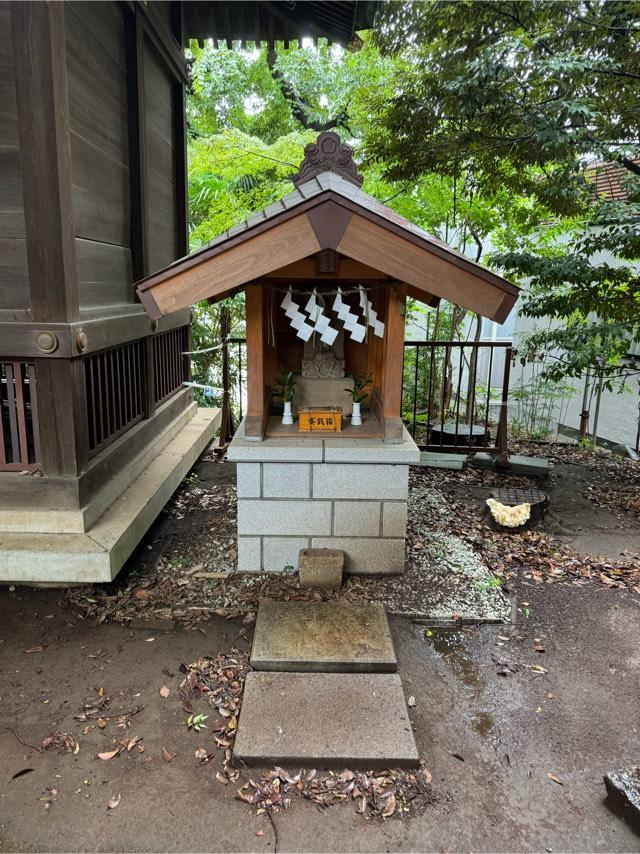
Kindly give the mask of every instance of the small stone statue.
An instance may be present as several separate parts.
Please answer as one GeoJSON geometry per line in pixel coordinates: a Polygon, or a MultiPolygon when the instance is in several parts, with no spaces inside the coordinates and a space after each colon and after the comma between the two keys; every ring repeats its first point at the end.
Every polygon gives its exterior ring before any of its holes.
{"type": "Polygon", "coordinates": [[[345,374],[345,363],[342,343],[343,333],[341,332],[332,347],[320,342],[314,346],[311,341],[305,343],[301,373],[302,377],[315,378],[343,378],[345,374]]]}

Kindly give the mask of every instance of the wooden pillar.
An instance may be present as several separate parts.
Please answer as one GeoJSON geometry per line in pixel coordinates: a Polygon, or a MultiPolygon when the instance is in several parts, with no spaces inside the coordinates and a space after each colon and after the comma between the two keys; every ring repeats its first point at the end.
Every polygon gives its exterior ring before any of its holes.
{"type": "Polygon", "coordinates": [[[88,456],[87,414],[85,396],[84,361],[79,359],[71,360],[45,358],[36,360],[38,418],[40,426],[40,438],[42,469],[44,475],[54,477],[76,477],[84,469],[88,456]]]}
{"type": "Polygon", "coordinates": [[[80,318],[75,253],[75,240],[72,201],[71,159],[66,66],[64,3],[21,2],[11,4],[11,13],[22,171],[26,240],[32,320],[44,323],[73,321],[80,318]]]}
{"type": "Polygon", "coordinates": [[[402,442],[403,428],[401,413],[402,379],[404,352],[406,285],[397,283],[390,286],[386,291],[385,331],[383,341],[382,370],[380,389],[381,409],[380,418],[383,440],[390,443],[402,442]]]}
{"type": "Polygon", "coordinates": [[[262,285],[254,284],[245,289],[246,311],[247,375],[247,413],[245,423],[245,436],[263,439],[268,419],[268,402],[266,398],[266,342],[267,338],[266,321],[266,290],[262,285]]]}
{"type": "Polygon", "coordinates": [[[43,475],[57,477],[76,477],[87,464],[88,446],[84,367],[82,360],[62,359],[56,356],[56,331],[47,329],[48,323],[67,323],[79,320],[79,299],[75,250],[75,233],[72,200],[72,177],[69,112],[66,68],[65,3],[23,2],[11,5],[11,15],[20,142],[31,313],[34,321],[42,324],[43,355],[35,359],[37,407],[43,475]]]}

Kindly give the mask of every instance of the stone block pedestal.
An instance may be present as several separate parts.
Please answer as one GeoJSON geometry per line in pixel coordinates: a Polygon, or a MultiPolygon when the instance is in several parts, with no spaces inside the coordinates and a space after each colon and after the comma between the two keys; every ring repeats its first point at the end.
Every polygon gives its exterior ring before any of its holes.
{"type": "Polygon", "coordinates": [[[381,440],[297,436],[289,438],[270,438],[260,441],[246,439],[242,424],[229,447],[228,458],[237,463],[238,508],[238,570],[243,571],[280,571],[297,568],[299,550],[311,548],[339,549],[345,553],[345,574],[398,574],[403,571],[407,514],[408,465],[419,461],[419,450],[406,430],[401,444],[386,444],[381,440]]]}

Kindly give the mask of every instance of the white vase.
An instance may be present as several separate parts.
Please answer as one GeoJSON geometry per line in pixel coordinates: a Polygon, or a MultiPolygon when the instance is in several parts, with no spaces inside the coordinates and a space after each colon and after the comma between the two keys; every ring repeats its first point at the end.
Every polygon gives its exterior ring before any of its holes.
{"type": "Polygon", "coordinates": [[[361,413],[360,407],[361,407],[360,402],[353,402],[353,405],[351,419],[351,424],[354,426],[358,426],[362,424],[361,413]]]}
{"type": "Polygon", "coordinates": [[[282,424],[287,425],[291,425],[294,423],[292,415],[292,405],[291,401],[284,401],[284,411],[282,420],[282,424]]]}

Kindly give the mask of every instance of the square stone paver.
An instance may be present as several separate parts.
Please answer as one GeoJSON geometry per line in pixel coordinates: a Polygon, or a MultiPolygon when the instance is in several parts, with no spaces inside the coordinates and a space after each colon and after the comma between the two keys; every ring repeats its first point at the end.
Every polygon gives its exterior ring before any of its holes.
{"type": "Polygon", "coordinates": [[[384,607],[379,603],[324,602],[281,602],[265,599],[260,602],[252,647],[251,665],[257,670],[344,672],[395,672],[398,666],[384,607]]]}
{"type": "Polygon", "coordinates": [[[311,767],[351,767],[356,768],[412,767],[418,764],[418,755],[399,674],[325,673],[277,673],[252,671],[247,676],[233,755],[252,765],[271,764],[311,767]]]}

